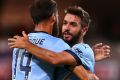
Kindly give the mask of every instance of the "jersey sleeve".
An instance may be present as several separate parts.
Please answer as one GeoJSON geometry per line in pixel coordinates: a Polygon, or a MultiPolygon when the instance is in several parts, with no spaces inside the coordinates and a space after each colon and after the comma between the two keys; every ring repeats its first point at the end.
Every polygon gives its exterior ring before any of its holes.
{"type": "Polygon", "coordinates": [[[78,64],[79,65],[83,65],[84,69],[85,67],[86,69],[92,71],[90,72],[94,72],[94,56],[93,52],[91,48],[87,46],[87,47],[81,44],[78,44],[74,46],[73,45],[72,49],[66,50],[65,51],[72,55],[76,60],[78,64]]]}
{"type": "Polygon", "coordinates": [[[70,49],[70,46],[61,39],[59,40],[58,40],[57,44],[54,46],[56,51],[59,52],[63,51],[67,49],[70,49]]]}

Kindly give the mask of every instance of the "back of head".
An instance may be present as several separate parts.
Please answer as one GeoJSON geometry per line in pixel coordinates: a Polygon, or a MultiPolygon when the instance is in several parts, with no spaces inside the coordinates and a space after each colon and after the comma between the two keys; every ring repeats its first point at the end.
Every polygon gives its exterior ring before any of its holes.
{"type": "Polygon", "coordinates": [[[49,19],[53,14],[54,13],[55,13],[57,9],[57,5],[55,1],[53,0],[35,0],[30,9],[31,16],[33,20],[34,24],[37,24],[42,21],[49,19]]]}
{"type": "Polygon", "coordinates": [[[83,27],[87,26],[88,28],[91,21],[89,14],[79,6],[72,6],[74,7],[70,7],[65,10],[66,15],[68,13],[78,16],[79,18],[80,16],[81,22],[81,26],[83,27]]]}

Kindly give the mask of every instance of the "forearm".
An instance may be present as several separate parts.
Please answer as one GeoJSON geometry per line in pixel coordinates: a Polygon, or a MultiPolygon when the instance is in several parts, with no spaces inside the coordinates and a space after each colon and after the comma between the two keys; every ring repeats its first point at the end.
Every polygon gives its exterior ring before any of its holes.
{"type": "Polygon", "coordinates": [[[31,54],[39,58],[52,64],[59,65],[59,64],[66,65],[76,65],[77,64],[76,60],[72,55],[65,51],[64,51],[57,53],[43,48],[39,47],[38,46],[33,44],[30,42],[29,41],[27,36],[25,37],[26,36],[22,37],[16,36],[16,39],[12,38],[9,39],[9,41],[10,41],[8,45],[10,45],[11,48],[23,48],[27,50],[31,54]]]}
{"type": "Polygon", "coordinates": [[[55,54],[55,52],[47,50],[48,49],[44,49],[33,44],[29,42],[30,43],[26,43],[25,49],[33,55],[41,59],[50,63],[54,63],[54,59],[55,60],[54,58],[58,56],[58,55],[55,54]]]}
{"type": "Polygon", "coordinates": [[[66,65],[76,65],[77,63],[74,57],[70,54],[65,51],[57,53],[53,51],[51,51],[47,49],[42,48],[35,45],[28,41],[27,41],[25,42],[24,43],[24,47],[22,48],[24,48],[33,55],[43,60],[55,65],[61,65],[59,64],[66,65]]]}
{"type": "Polygon", "coordinates": [[[24,48],[33,55],[43,60],[55,65],[61,65],[59,64],[66,65],[76,65],[77,63],[72,55],[71,55],[66,52],[57,53],[43,48],[37,46],[29,42],[29,43],[24,44],[26,45],[24,48]]]}
{"type": "Polygon", "coordinates": [[[86,69],[82,66],[73,66],[69,68],[71,69],[70,70],[81,80],[90,80],[89,77],[89,75],[86,69]]]}
{"type": "Polygon", "coordinates": [[[99,78],[93,73],[92,73],[84,68],[81,64],[80,66],[74,66],[70,67],[70,70],[81,80],[99,80],[99,78]]]}

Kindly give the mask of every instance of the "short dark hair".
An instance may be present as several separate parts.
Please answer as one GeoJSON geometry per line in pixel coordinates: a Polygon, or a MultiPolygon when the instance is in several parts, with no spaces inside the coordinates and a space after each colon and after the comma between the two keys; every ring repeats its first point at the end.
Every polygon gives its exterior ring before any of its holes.
{"type": "Polygon", "coordinates": [[[57,5],[55,1],[53,0],[35,0],[31,7],[30,8],[31,17],[32,17],[34,24],[37,24],[42,21],[50,18],[55,11],[56,13],[57,7],[57,5]]]}
{"type": "Polygon", "coordinates": [[[79,6],[72,6],[74,7],[69,7],[65,10],[65,14],[69,13],[77,16],[81,18],[81,25],[82,27],[87,26],[89,27],[89,25],[91,21],[90,17],[88,13],[89,12],[87,12],[84,10],[82,10],[84,9],[79,6]]]}

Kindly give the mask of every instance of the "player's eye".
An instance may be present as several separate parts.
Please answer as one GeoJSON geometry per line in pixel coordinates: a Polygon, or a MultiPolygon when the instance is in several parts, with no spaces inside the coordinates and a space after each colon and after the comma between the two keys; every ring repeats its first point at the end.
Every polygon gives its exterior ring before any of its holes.
{"type": "Polygon", "coordinates": [[[77,23],[75,22],[71,22],[70,25],[73,25],[71,26],[76,27],[77,25],[77,23]]]}
{"type": "Polygon", "coordinates": [[[65,19],[63,22],[63,25],[66,25],[67,23],[67,21],[65,19]]]}

